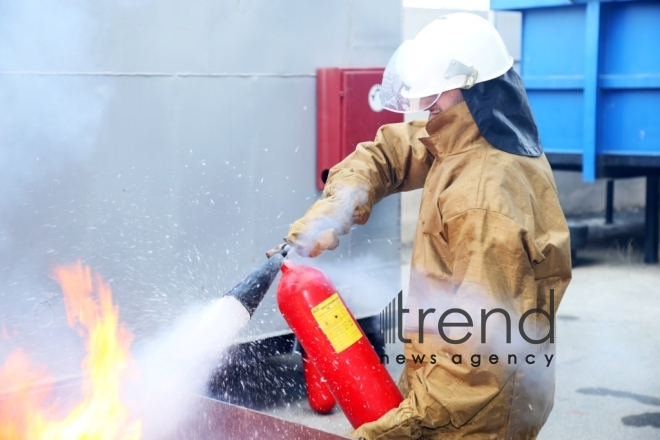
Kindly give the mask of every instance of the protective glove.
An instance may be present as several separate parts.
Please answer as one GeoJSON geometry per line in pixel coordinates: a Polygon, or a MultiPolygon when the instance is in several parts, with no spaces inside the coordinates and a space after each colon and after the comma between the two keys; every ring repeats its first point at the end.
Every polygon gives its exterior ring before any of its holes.
{"type": "Polygon", "coordinates": [[[397,408],[392,409],[376,421],[362,425],[352,433],[350,437],[368,440],[405,440],[418,439],[422,434],[423,429],[434,429],[450,424],[450,417],[445,408],[432,398],[426,390],[423,382],[416,379],[412,385],[413,389],[397,408]]]}
{"type": "Polygon", "coordinates": [[[341,208],[337,206],[336,202],[330,199],[321,199],[314,204],[307,212],[304,217],[294,222],[291,226],[288,235],[285,240],[291,244],[299,255],[307,257],[315,257],[326,250],[334,250],[339,244],[339,236],[347,233],[350,228],[350,224],[347,224],[339,219],[337,213],[341,208]]]}
{"type": "Polygon", "coordinates": [[[350,438],[369,440],[405,440],[416,439],[421,436],[421,429],[417,423],[412,423],[409,412],[403,412],[398,408],[394,408],[374,422],[364,424],[350,434],[350,438]]]}
{"type": "Polygon", "coordinates": [[[364,224],[370,215],[370,206],[366,190],[356,187],[333,188],[332,191],[326,191],[323,198],[314,203],[303,217],[292,224],[285,240],[291,244],[299,255],[307,257],[315,257],[326,250],[335,250],[339,244],[339,236],[347,234],[353,224],[364,224]]]}

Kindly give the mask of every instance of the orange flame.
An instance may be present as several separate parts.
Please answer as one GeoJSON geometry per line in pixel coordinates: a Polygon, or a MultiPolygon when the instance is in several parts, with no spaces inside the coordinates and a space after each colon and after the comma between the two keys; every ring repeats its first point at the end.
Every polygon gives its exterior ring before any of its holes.
{"type": "Polygon", "coordinates": [[[38,439],[59,440],[130,440],[139,439],[141,435],[141,423],[132,418],[120,398],[121,380],[126,378],[130,359],[129,347],[132,336],[118,321],[118,309],[113,305],[110,287],[97,275],[93,276],[90,268],[79,263],[68,267],[57,267],[53,273],[64,291],[67,319],[70,327],[77,327],[80,334],[87,335],[87,355],[82,364],[83,372],[83,400],[62,420],[57,420],[56,407],[44,405],[49,391],[43,384],[53,383],[43,370],[35,369],[21,351],[11,354],[0,372],[0,390],[11,390],[11,394],[4,398],[0,395],[0,440],[38,439]],[[95,290],[98,301],[93,298],[95,290]]]}

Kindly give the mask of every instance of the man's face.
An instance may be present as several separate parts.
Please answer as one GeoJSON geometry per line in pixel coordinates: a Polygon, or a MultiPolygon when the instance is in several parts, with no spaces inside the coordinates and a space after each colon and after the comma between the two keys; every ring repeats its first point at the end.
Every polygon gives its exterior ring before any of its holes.
{"type": "MultiPolygon", "coordinates": [[[[429,113],[429,119],[434,117],[457,104],[464,101],[462,94],[460,89],[452,89],[442,93],[435,103],[428,108],[429,113]]],[[[435,95],[430,97],[422,98],[422,104],[424,99],[435,99],[435,95]]]]}

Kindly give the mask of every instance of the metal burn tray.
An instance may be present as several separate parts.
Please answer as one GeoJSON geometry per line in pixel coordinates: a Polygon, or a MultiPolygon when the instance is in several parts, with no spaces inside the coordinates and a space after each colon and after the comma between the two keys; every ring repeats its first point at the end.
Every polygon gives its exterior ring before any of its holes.
{"type": "MultiPolygon", "coordinates": [[[[245,440],[249,439],[288,440],[336,440],[347,439],[345,437],[315,429],[253,410],[222,402],[203,396],[196,396],[189,410],[188,415],[172,434],[163,440],[245,440]]],[[[48,401],[65,407],[76,401],[80,394],[80,382],[76,380],[66,380],[44,385],[44,389],[49,388],[51,397],[48,401]]],[[[12,400],[13,396],[11,392],[0,392],[0,400],[12,400]]],[[[145,435],[144,440],[150,440],[145,435]]]]}
{"type": "Polygon", "coordinates": [[[338,440],[347,438],[283,420],[252,410],[217,401],[209,398],[199,397],[196,403],[195,416],[189,419],[172,439],[194,440],[211,439],[233,440],[256,439],[318,440],[338,440]]]}

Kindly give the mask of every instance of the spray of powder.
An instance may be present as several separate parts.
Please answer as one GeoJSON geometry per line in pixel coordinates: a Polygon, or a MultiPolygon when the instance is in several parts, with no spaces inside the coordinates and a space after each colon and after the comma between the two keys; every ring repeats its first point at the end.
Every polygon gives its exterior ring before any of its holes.
{"type": "Polygon", "coordinates": [[[145,439],[155,439],[164,438],[173,433],[187,417],[187,412],[193,405],[195,394],[204,394],[208,378],[214,370],[223,351],[233,343],[239,330],[249,321],[249,313],[235,298],[226,296],[201,309],[190,311],[180,319],[165,333],[161,334],[158,338],[146,341],[134,350],[139,377],[129,387],[126,398],[143,421],[145,439]]]}

